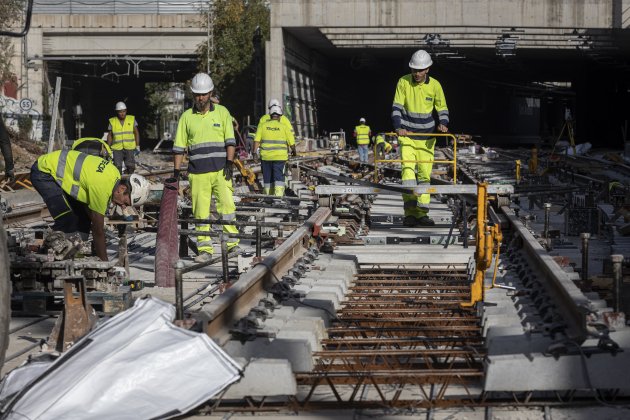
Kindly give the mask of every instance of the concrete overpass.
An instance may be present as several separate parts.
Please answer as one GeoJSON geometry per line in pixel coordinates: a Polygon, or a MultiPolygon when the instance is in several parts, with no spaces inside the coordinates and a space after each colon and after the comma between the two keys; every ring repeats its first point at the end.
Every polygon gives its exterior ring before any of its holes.
{"type": "Polygon", "coordinates": [[[271,36],[266,49],[266,98],[281,97],[296,120],[298,133],[307,135],[324,130],[351,129],[363,115],[376,130],[390,129],[389,114],[397,79],[407,71],[407,61],[414,50],[424,48],[432,53],[435,64],[431,72],[445,87],[454,130],[512,140],[539,139],[541,134],[551,134],[562,126],[565,105],[570,105],[577,116],[578,135],[585,141],[605,138],[619,140],[619,126],[629,119],[627,108],[630,46],[630,0],[564,0],[342,0],[271,0],[271,36]],[[614,122],[614,129],[602,134],[603,121],[614,122]],[[599,87],[593,90],[595,80],[599,87]]]}
{"type": "MultiPolygon", "coordinates": [[[[41,139],[47,130],[43,115],[50,115],[50,109],[43,109],[46,103],[50,108],[56,75],[62,76],[62,91],[60,108],[65,110],[65,127],[70,131],[74,125],[72,110],[79,103],[83,110],[85,125],[83,135],[100,135],[107,127],[107,118],[113,114],[112,108],[115,101],[126,100],[131,113],[141,114],[140,109],[144,108],[144,84],[149,81],[186,81],[196,70],[198,46],[207,41],[207,15],[203,13],[205,2],[181,0],[142,0],[133,2],[92,0],[35,0],[31,30],[26,38],[16,41],[16,53],[12,67],[17,70],[18,98],[1,97],[5,115],[28,113],[35,123],[34,138],[41,139]],[[20,106],[26,98],[32,106],[26,111],[20,106]]],[[[14,118],[8,118],[9,124],[17,124],[14,118]]],[[[69,137],[73,138],[75,132],[68,132],[69,137]]]]}

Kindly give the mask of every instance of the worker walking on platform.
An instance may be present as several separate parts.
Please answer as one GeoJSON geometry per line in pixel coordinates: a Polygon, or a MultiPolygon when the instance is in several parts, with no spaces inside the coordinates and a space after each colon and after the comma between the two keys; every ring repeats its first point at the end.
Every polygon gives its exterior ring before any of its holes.
{"type": "MultiPolygon", "coordinates": [[[[194,106],[184,112],[180,118],[173,147],[174,159],[174,176],[179,179],[184,152],[188,151],[189,158],[188,173],[192,197],[192,208],[195,219],[208,219],[210,215],[211,199],[214,194],[216,201],[216,208],[222,220],[234,221],[236,208],[234,203],[232,179],[233,175],[233,164],[236,142],[230,112],[223,106],[212,102],[210,98],[215,86],[211,78],[207,73],[199,73],[192,78],[191,89],[194,99],[194,106]]],[[[195,258],[195,262],[208,262],[214,252],[210,236],[198,236],[198,245],[199,255],[195,258]]],[[[237,234],[239,230],[233,225],[223,225],[223,233],[237,234]]],[[[238,239],[232,239],[227,242],[228,251],[236,250],[238,239]]],[[[206,232],[210,231],[210,225],[203,224],[196,227],[197,231],[206,232]]]]}
{"type": "MultiPolygon", "coordinates": [[[[429,69],[432,64],[431,56],[424,50],[418,50],[413,54],[409,63],[410,73],[400,78],[396,88],[392,111],[392,117],[393,125],[397,133],[403,161],[411,161],[402,163],[402,185],[408,187],[416,187],[416,185],[429,185],[434,156],[435,137],[409,135],[415,133],[433,133],[436,127],[432,111],[436,110],[439,121],[436,129],[440,132],[448,132],[449,113],[442,87],[437,80],[428,76],[429,69]],[[417,163],[413,161],[423,161],[417,163]]],[[[430,194],[423,194],[419,196],[412,194],[403,194],[405,226],[431,226],[435,224],[433,220],[428,217],[430,198],[430,194]]]]}
{"type": "Polygon", "coordinates": [[[107,142],[113,151],[113,156],[114,164],[122,174],[122,165],[124,161],[127,174],[132,174],[135,170],[135,158],[140,152],[140,138],[137,121],[133,115],[128,115],[126,106],[124,102],[118,102],[115,106],[116,116],[109,119],[107,142]]]}
{"type": "Polygon", "coordinates": [[[254,142],[253,151],[254,157],[259,147],[262,163],[262,167],[264,183],[264,193],[268,195],[272,194],[280,197],[284,195],[285,189],[285,177],[284,172],[286,163],[288,160],[288,151],[290,148],[292,156],[296,156],[296,152],[294,139],[288,128],[280,121],[282,114],[282,108],[278,105],[272,105],[269,110],[271,116],[270,120],[259,125],[254,142]]]}
{"type": "Polygon", "coordinates": [[[358,146],[359,160],[366,163],[368,162],[369,148],[371,133],[371,129],[366,123],[366,118],[360,118],[360,123],[357,127],[356,125],[353,135],[356,139],[357,145],[358,146]]]}
{"type": "MultiPolygon", "coordinates": [[[[259,135],[259,131],[261,130],[262,124],[271,120],[271,113],[270,111],[272,107],[277,106],[282,108],[279,100],[275,99],[271,99],[268,104],[268,113],[262,116],[259,121],[256,132],[255,137],[259,135]]],[[[290,141],[295,145],[295,136],[293,127],[289,119],[284,115],[281,115],[279,120],[288,130],[291,138],[290,141]]]]}
{"type": "Polygon", "coordinates": [[[59,150],[41,156],[32,166],[30,176],[31,183],[42,197],[54,221],[53,230],[63,232],[67,234],[78,233],[85,242],[88,238],[91,229],[95,254],[103,261],[107,261],[104,227],[104,218],[110,202],[123,207],[142,203],[148,195],[148,188],[132,188],[135,180],[138,185],[148,185],[144,178],[135,174],[128,180],[121,180],[120,173],[110,160],[73,150],[59,150]]]}

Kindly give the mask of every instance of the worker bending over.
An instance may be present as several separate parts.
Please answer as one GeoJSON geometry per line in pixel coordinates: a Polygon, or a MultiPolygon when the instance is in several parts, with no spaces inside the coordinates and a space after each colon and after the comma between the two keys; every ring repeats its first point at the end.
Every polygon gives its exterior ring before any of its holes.
{"type": "Polygon", "coordinates": [[[123,207],[137,204],[148,195],[148,190],[135,189],[131,186],[137,183],[147,184],[145,179],[137,174],[128,180],[122,180],[119,170],[108,160],[74,150],[59,150],[40,156],[32,166],[30,177],[32,184],[42,197],[54,221],[53,230],[68,234],[79,233],[83,241],[87,240],[91,229],[95,253],[102,261],[107,261],[106,246],[104,230],[104,218],[110,202],[123,207]]]}
{"type": "Polygon", "coordinates": [[[385,154],[391,152],[392,148],[391,144],[385,140],[385,133],[379,133],[374,140],[376,150],[376,154],[377,154],[379,159],[385,159],[385,154]]]}
{"type": "MultiPolygon", "coordinates": [[[[418,185],[429,185],[434,156],[435,137],[408,135],[414,133],[433,133],[436,125],[433,116],[433,109],[437,111],[439,122],[436,129],[441,132],[448,132],[449,115],[444,94],[440,83],[435,79],[428,76],[429,69],[432,64],[431,56],[424,50],[419,50],[413,54],[409,63],[410,73],[400,78],[397,84],[393,103],[392,116],[393,125],[399,137],[399,144],[401,148],[401,160],[406,161],[423,161],[419,163],[409,162],[402,162],[402,186],[414,187],[418,185]]],[[[404,225],[412,227],[417,225],[426,226],[431,226],[436,223],[428,216],[430,199],[430,195],[403,194],[404,208],[404,225]]]]}
{"type": "Polygon", "coordinates": [[[369,126],[365,124],[366,122],[365,118],[360,118],[360,123],[357,127],[356,125],[353,135],[356,139],[358,148],[359,158],[360,162],[368,162],[369,148],[371,134],[371,130],[369,126]]]}
{"type": "Polygon", "coordinates": [[[122,165],[124,161],[127,174],[132,174],[135,170],[135,158],[140,152],[140,139],[137,122],[134,116],[127,114],[127,108],[124,102],[118,102],[115,106],[116,116],[109,119],[107,142],[113,152],[113,156],[114,164],[122,174],[122,165]]]}
{"type": "MultiPolygon", "coordinates": [[[[192,197],[192,208],[195,219],[209,219],[212,195],[216,196],[216,208],[222,220],[235,220],[235,208],[232,183],[234,154],[236,142],[230,112],[223,106],[212,102],[210,98],[215,86],[211,78],[207,73],[199,73],[192,78],[191,89],[194,99],[194,106],[184,112],[180,118],[173,147],[174,159],[174,176],[179,179],[184,152],[188,151],[189,158],[188,173],[192,197]]],[[[210,236],[198,236],[198,245],[199,255],[195,258],[195,262],[208,262],[214,252],[210,236]]],[[[223,232],[237,234],[239,230],[233,225],[223,225],[223,232]]],[[[236,238],[227,242],[228,251],[234,251],[239,243],[236,238]]],[[[197,231],[207,232],[211,229],[209,224],[201,224],[196,227],[197,231]]]]}
{"type": "Polygon", "coordinates": [[[264,185],[264,193],[268,195],[283,196],[285,189],[285,177],[284,172],[286,163],[288,159],[288,151],[290,148],[292,156],[296,156],[296,152],[294,139],[288,128],[284,124],[280,122],[282,115],[282,108],[278,105],[273,105],[269,110],[271,116],[270,120],[259,125],[254,142],[253,151],[253,155],[256,156],[256,152],[260,147],[264,185]]]}

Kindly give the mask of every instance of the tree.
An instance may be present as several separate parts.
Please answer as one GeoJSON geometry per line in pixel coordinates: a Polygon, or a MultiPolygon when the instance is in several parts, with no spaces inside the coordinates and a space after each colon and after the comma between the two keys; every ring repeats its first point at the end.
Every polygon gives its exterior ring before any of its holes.
{"type": "MultiPolygon", "coordinates": [[[[13,24],[20,20],[26,7],[26,0],[0,0],[0,30],[5,30],[11,28],[13,24]]],[[[14,53],[14,47],[9,37],[4,37],[0,36],[0,81],[4,81],[10,78],[12,74],[11,69],[11,59],[14,53]]]]}
{"type": "MultiPolygon", "coordinates": [[[[253,115],[254,87],[254,74],[253,70],[254,50],[252,39],[256,28],[260,27],[264,39],[268,39],[270,26],[268,2],[261,0],[215,0],[210,9],[211,46],[209,66],[212,79],[220,96],[221,104],[225,105],[236,118],[253,115]]],[[[199,71],[207,71],[208,61],[208,44],[204,43],[198,47],[199,57],[199,71]]]]}

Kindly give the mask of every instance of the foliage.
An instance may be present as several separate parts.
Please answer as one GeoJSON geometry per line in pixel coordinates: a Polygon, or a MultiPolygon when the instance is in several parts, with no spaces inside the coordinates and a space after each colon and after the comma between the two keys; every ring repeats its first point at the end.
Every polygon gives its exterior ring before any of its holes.
{"type": "Polygon", "coordinates": [[[170,93],[175,89],[184,89],[180,84],[164,82],[158,83],[149,83],[145,84],[145,98],[148,103],[146,117],[147,124],[146,129],[148,137],[156,138],[160,138],[162,129],[165,129],[165,123],[172,120],[177,120],[181,113],[181,109],[178,105],[173,103],[173,97],[170,93]]]}
{"type": "MultiPolygon", "coordinates": [[[[225,105],[234,116],[253,115],[254,90],[254,74],[253,67],[254,55],[253,36],[257,27],[261,28],[263,40],[269,38],[269,10],[267,1],[259,0],[214,0],[211,11],[211,33],[213,40],[210,57],[210,74],[217,90],[220,95],[221,104],[225,105]]],[[[199,56],[199,71],[207,71],[208,59],[207,42],[198,47],[199,56]]]]}
{"type": "MultiPolygon", "coordinates": [[[[0,30],[5,30],[11,28],[14,23],[22,16],[26,6],[26,0],[0,0],[0,30]]],[[[11,58],[14,53],[14,48],[11,40],[7,37],[0,37],[0,81],[8,80],[11,76],[11,58]]]]}

